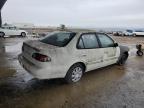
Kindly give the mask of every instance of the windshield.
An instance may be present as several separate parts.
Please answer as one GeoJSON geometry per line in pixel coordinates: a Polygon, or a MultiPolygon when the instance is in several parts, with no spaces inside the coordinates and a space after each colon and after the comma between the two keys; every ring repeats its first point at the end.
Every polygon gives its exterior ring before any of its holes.
{"type": "Polygon", "coordinates": [[[41,40],[40,41],[44,43],[56,46],[63,47],[67,45],[72,39],[76,34],[77,33],[57,33],[50,35],[47,37],[41,40]]]}
{"type": "Polygon", "coordinates": [[[133,31],[131,30],[125,30],[128,31],[126,32],[133,33],[133,31]]]}

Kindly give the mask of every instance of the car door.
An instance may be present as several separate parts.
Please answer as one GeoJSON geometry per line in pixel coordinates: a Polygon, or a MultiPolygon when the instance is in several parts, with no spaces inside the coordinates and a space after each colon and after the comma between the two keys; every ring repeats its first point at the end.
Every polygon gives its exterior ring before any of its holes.
{"type": "Polygon", "coordinates": [[[113,64],[117,62],[120,52],[120,51],[119,47],[115,47],[114,44],[114,40],[110,37],[107,35],[99,33],[97,33],[98,38],[101,46],[101,48],[103,51],[103,66],[105,66],[113,64]]]}
{"type": "Polygon", "coordinates": [[[15,28],[17,27],[11,27],[10,29],[11,35],[18,35],[19,34],[17,29],[15,28]]]}
{"type": "Polygon", "coordinates": [[[95,69],[101,67],[102,59],[103,55],[102,57],[102,52],[100,48],[99,49],[99,44],[95,33],[84,33],[86,34],[82,34],[78,42],[78,49],[80,53],[79,52],[80,59],[81,57],[87,66],[87,70],[86,71],[94,70],[95,69]]]}
{"type": "Polygon", "coordinates": [[[7,27],[6,29],[6,33],[4,33],[8,36],[9,36],[13,35],[13,31],[12,31],[11,27],[7,27]]]}
{"type": "Polygon", "coordinates": [[[21,35],[22,31],[20,30],[18,29],[20,28],[15,27],[13,28],[14,34],[15,35],[21,35]]]}
{"type": "Polygon", "coordinates": [[[6,36],[10,36],[9,35],[10,32],[9,27],[5,27],[3,28],[3,32],[4,32],[6,36]]]}

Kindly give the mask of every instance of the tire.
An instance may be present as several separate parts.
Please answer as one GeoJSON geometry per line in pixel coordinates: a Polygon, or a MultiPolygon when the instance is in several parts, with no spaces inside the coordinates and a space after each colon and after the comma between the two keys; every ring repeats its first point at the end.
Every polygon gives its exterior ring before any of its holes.
{"type": "Polygon", "coordinates": [[[132,35],[135,37],[138,35],[134,34],[132,35]]]}
{"type": "Polygon", "coordinates": [[[127,59],[128,59],[128,54],[124,53],[121,57],[119,61],[118,60],[118,65],[124,65],[125,64],[127,59]]]}
{"type": "Polygon", "coordinates": [[[72,66],[68,71],[65,77],[65,81],[68,83],[75,83],[79,81],[80,81],[81,77],[82,78],[84,71],[84,67],[80,64],[76,64],[72,66]]]}
{"type": "Polygon", "coordinates": [[[4,39],[5,33],[4,32],[0,32],[0,37],[3,37],[4,39]]]}
{"type": "Polygon", "coordinates": [[[137,51],[137,55],[139,56],[143,56],[143,52],[141,51],[137,51]]]}
{"type": "Polygon", "coordinates": [[[24,32],[22,32],[21,35],[22,37],[26,37],[26,33],[24,32]]]}

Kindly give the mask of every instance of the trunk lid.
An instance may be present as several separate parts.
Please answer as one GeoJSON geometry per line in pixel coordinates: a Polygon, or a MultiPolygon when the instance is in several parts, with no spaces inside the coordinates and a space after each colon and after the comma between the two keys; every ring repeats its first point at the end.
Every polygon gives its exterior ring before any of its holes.
{"type": "Polygon", "coordinates": [[[22,48],[22,53],[25,58],[26,59],[30,62],[38,66],[42,66],[44,63],[38,61],[33,58],[32,59],[32,55],[35,53],[38,53],[49,56],[51,58],[55,57],[56,53],[56,49],[59,48],[59,47],[43,43],[38,40],[30,40],[25,42],[24,41],[22,48]]]}

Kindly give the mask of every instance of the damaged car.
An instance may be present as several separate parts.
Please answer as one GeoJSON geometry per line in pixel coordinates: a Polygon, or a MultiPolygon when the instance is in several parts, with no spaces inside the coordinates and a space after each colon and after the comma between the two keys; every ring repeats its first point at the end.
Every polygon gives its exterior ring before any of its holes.
{"type": "Polygon", "coordinates": [[[29,40],[24,42],[22,48],[22,53],[18,56],[19,61],[23,68],[36,78],[41,79],[43,79],[64,78],[68,83],[74,83],[79,81],[82,77],[85,72],[87,72],[110,65],[115,64],[124,65],[129,55],[129,48],[126,46],[121,46],[117,43],[109,36],[103,33],[91,32],[83,31],[77,32],[65,31],[61,31],[59,32],[55,32],[51,34],[50,34],[44,38],[39,40],[29,40]]]}

